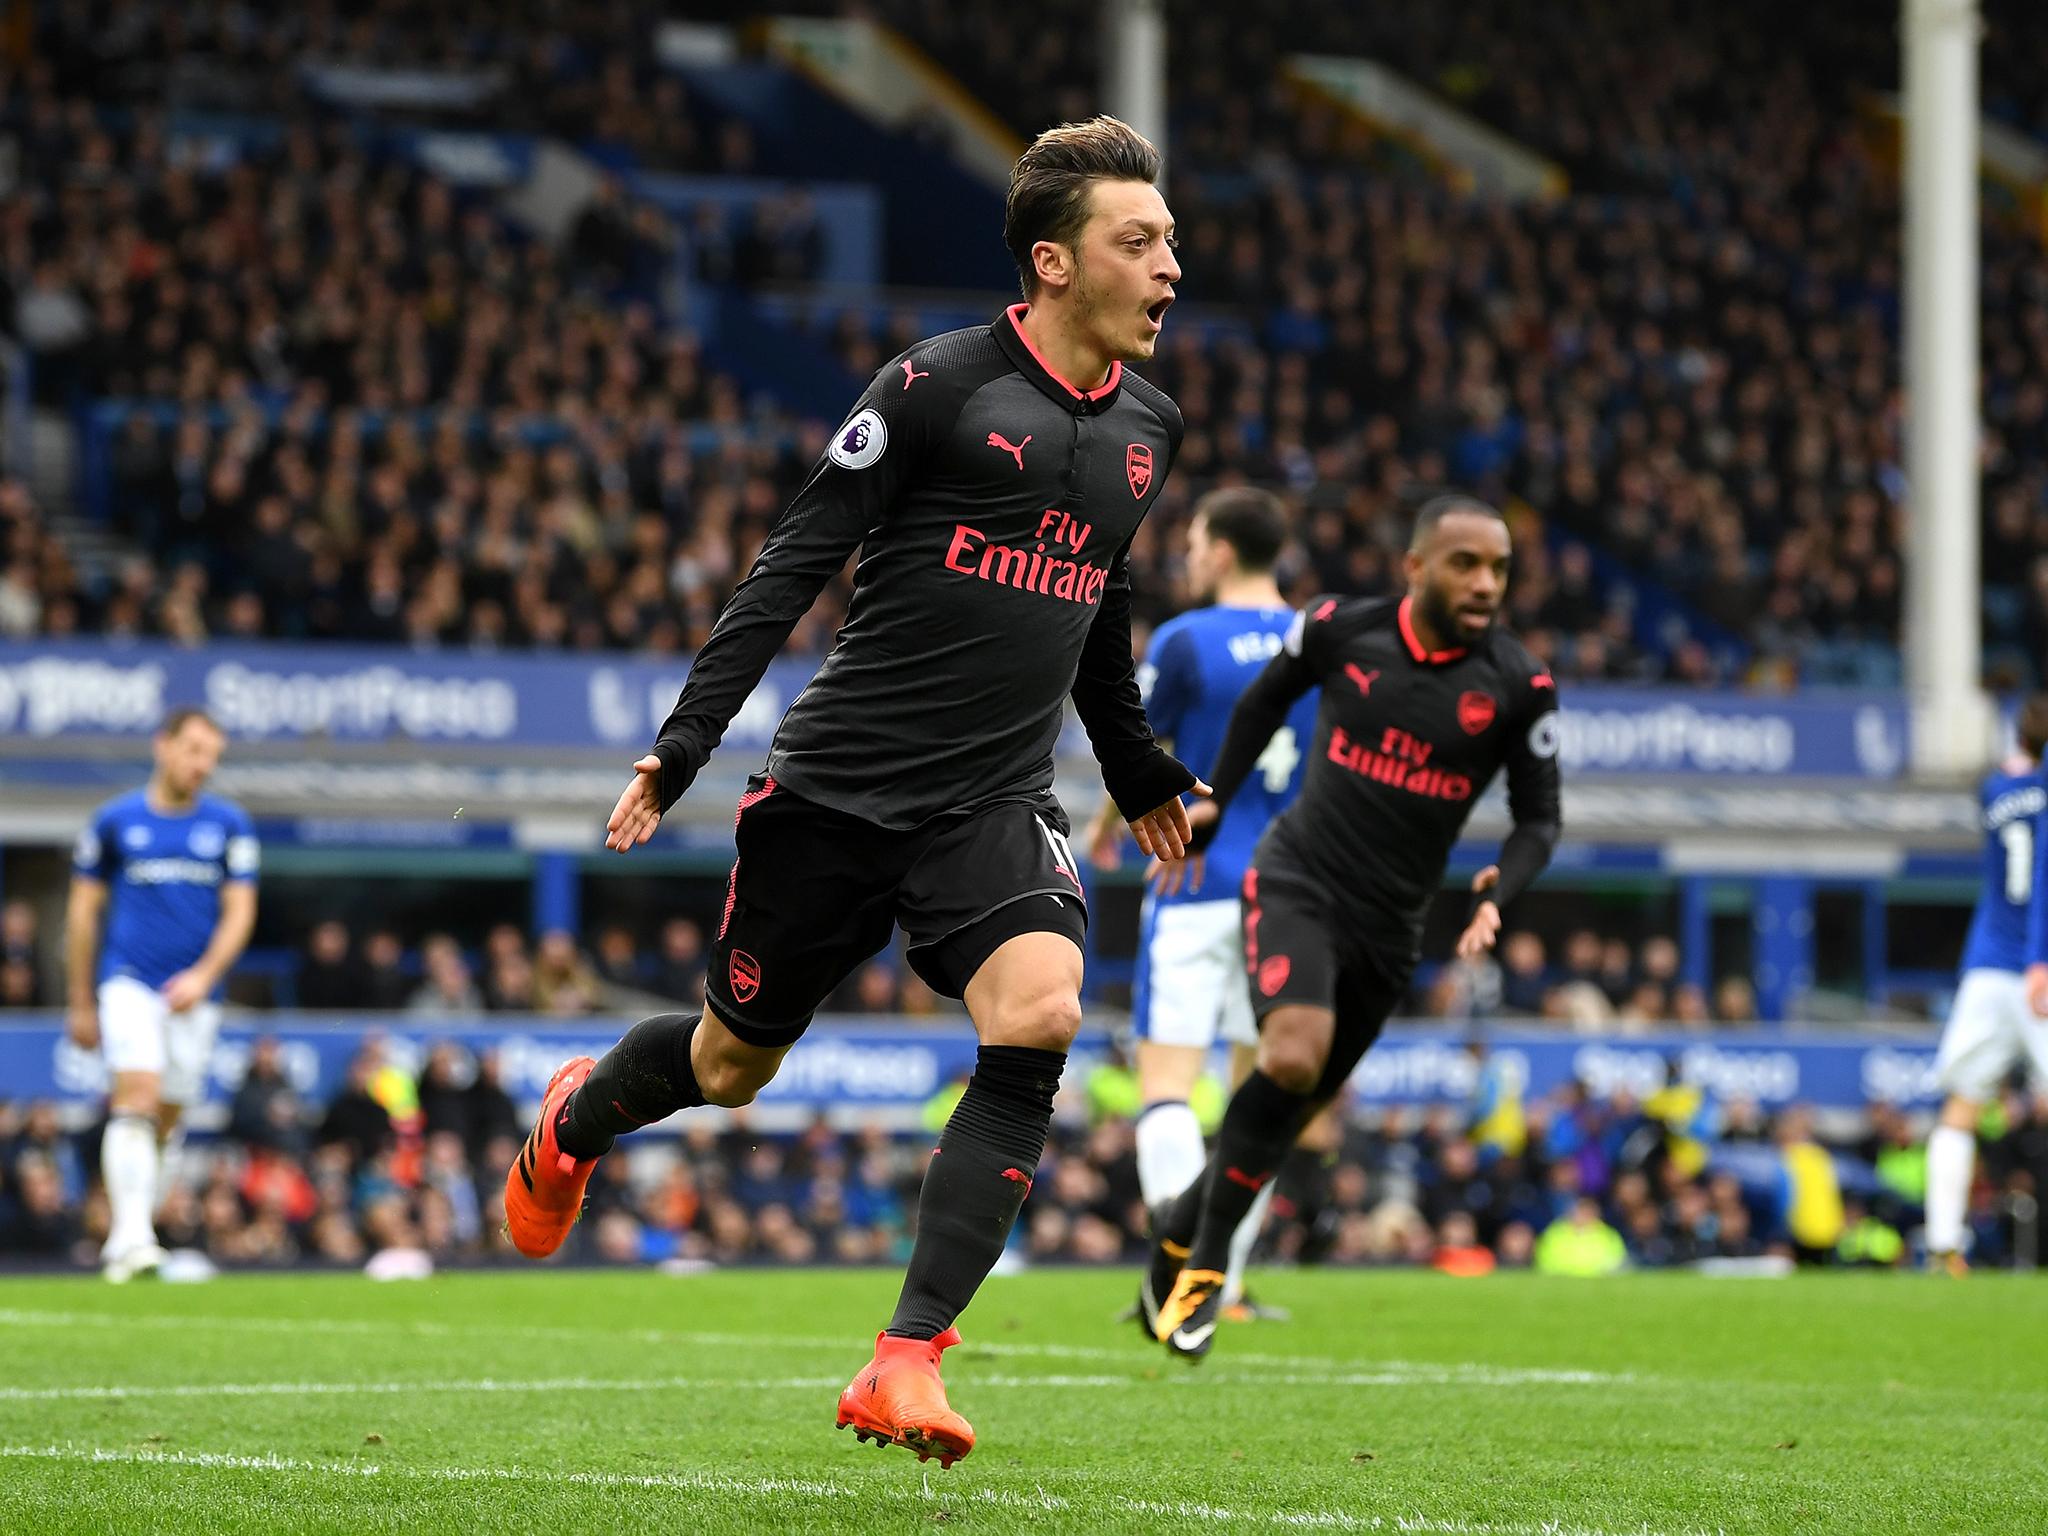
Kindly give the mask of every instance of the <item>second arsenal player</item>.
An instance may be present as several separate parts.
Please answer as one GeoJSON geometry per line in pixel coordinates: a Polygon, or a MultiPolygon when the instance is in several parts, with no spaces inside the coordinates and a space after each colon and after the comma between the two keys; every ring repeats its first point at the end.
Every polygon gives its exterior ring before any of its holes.
{"type": "MultiPolygon", "coordinates": [[[[1561,830],[1556,691],[1548,670],[1495,622],[1507,585],[1512,541],[1499,511],[1469,496],[1444,493],[1420,506],[1406,562],[1408,594],[1399,600],[1317,597],[1296,617],[1279,654],[1240,697],[1213,770],[1214,797],[1192,808],[1193,847],[1203,848],[1295,700],[1319,685],[1322,697],[1302,793],[1262,837],[1242,885],[1243,962],[1260,1031],[1257,1065],[1232,1097],[1204,1175],[1167,1209],[1154,1234],[1152,1294],[1164,1296],[1154,1333],[1174,1353],[1193,1360],[1207,1353],[1216,1327],[1231,1234],[1310,1117],[1339,1091],[1405,992],[1418,955],[1423,919],[1474,804],[1504,765],[1513,826],[1496,863],[1473,880],[1473,910],[1455,952],[1466,959],[1494,945],[1504,908],[1545,868],[1561,830]]],[[[1161,869],[1158,884],[1172,890],[1192,866],[1187,861],[1161,869]]]]}

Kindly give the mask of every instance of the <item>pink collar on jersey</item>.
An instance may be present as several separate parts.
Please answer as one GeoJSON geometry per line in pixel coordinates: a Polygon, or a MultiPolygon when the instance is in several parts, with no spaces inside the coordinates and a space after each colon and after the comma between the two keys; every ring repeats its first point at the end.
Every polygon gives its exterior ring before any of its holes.
{"type": "Polygon", "coordinates": [[[1412,597],[1403,597],[1398,608],[1398,624],[1403,639],[1412,658],[1419,664],[1441,664],[1456,660],[1466,654],[1466,647],[1459,647],[1431,652],[1423,646],[1413,626],[1411,615],[1412,597]]]}
{"type": "Polygon", "coordinates": [[[1091,401],[1099,399],[1115,391],[1120,383],[1122,367],[1120,360],[1113,360],[1104,384],[1091,391],[1083,391],[1054,369],[1036,346],[1023,323],[1029,307],[1025,302],[1009,306],[1007,314],[1018,336],[1032,357],[1047,376],[1059,384],[1074,398],[1091,401]]]}

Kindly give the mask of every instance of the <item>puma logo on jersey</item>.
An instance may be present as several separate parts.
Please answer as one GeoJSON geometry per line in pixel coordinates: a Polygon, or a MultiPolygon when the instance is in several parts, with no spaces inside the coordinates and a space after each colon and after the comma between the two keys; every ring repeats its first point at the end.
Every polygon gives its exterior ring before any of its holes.
{"type": "Polygon", "coordinates": [[[987,446],[996,447],[1011,454],[1015,459],[1019,471],[1023,469],[1023,450],[1033,439],[1032,435],[1027,435],[1020,443],[1012,444],[1000,433],[992,432],[988,435],[987,446]]]}
{"type": "Polygon", "coordinates": [[[929,372],[914,370],[914,360],[907,358],[901,361],[900,365],[905,375],[903,388],[906,392],[915,380],[932,376],[929,372]]]}
{"type": "Polygon", "coordinates": [[[1361,696],[1369,697],[1373,684],[1381,674],[1380,669],[1375,669],[1368,673],[1354,663],[1345,663],[1344,672],[1358,688],[1361,696]]]}

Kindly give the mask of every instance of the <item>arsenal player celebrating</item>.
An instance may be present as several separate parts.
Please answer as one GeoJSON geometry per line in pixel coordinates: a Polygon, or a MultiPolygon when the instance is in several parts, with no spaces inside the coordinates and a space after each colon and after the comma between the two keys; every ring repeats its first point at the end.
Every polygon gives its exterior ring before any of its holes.
{"type": "Polygon", "coordinates": [[[910,963],[936,991],[964,999],[981,1042],[976,1067],[925,1175],[914,1250],[896,1312],[838,1404],[839,1426],[952,1463],[975,1444],[969,1423],[950,1409],[937,1367],[959,1316],[1000,1254],[1040,1158],[1067,1049],[1079,1024],[1085,908],[1067,821],[1051,792],[1054,747],[1071,694],[1114,798],[1145,851],[1178,861],[1189,829],[1181,793],[1208,791],[1151,736],[1131,657],[1129,546],[1182,441],[1178,408],[1123,365],[1150,357],[1180,274],[1154,147],[1123,123],[1107,117],[1042,133],[1015,166],[1004,223],[1025,299],[986,325],[923,341],[879,370],[776,526],[694,662],[680,700],[610,816],[607,845],[623,852],[645,842],[700,770],[775,653],[826,583],[859,550],[849,614],[820,672],[789,709],[737,814],[737,852],[700,1017],[668,1014],[641,1021],[598,1063],[581,1057],[560,1069],[506,1185],[507,1228],[522,1254],[547,1256],[569,1235],[592,1169],[621,1133],[696,1105],[744,1106],[770,1080],[826,995],[903,926],[910,963]]]}
{"type": "MultiPolygon", "coordinates": [[[[1407,989],[1427,908],[1474,803],[1505,764],[1513,826],[1497,862],[1473,880],[1474,908],[1455,953],[1467,959],[1494,945],[1504,908],[1545,868],[1560,832],[1555,685],[1546,669],[1494,622],[1508,582],[1510,535],[1498,511],[1471,498],[1450,493],[1421,506],[1406,561],[1408,595],[1397,601],[1318,597],[1296,618],[1280,653],[1240,697],[1213,770],[1214,796],[1191,811],[1195,848],[1203,847],[1295,700],[1315,686],[1323,691],[1302,794],[1270,824],[1243,882],[1244,965],[1260,1030],[1257,1066],[1231,1099],[1205,1174],[1169,1207],[1154,1237],[1152,1294],[1166,1295],[1154,1331],[1172,1352],[1195,1361],[1211,1347],[1232,1233],[1309,1118],[1339,1091],[1407,989]]],[[[1170,891],[1196,863],[1164,865],[1155,879],[1170,891]]]]}

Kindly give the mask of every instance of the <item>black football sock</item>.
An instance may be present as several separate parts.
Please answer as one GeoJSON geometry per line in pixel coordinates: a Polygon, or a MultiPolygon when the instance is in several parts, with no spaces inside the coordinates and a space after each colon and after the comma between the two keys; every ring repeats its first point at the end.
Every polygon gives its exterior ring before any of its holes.
{"type": "Polygon", "coordinates": [[[1153,1224],[1151,1235],[1155,1240],[1172,1245],[1183,1258],[1193,1241],[1200,1220],[1206,1184],[1215,1165],[1216,1155],[1213,1150],[1202,1172],[1181,1192],[1155,1209],[1152,1214],[1153,1224]]]}
{"type": "Polygon", "coordinates": [[[608,1153],[618,1135],[663,1119],[678,1110],[706,1103],[696,1080],[690,1058],[691,1044],[700,1016],[670,1012],[642,1020],[599,1060],[587,1079],[569,1098],[555,1130],[561,1150],[582,1161],[608,1153]]]}
{"type": "Polygon", "coordinates": [[[917,1232],[901,1295],[887,1332],[894,1336],[929,1339],[944,1331],[965,1308],[1001,1254],[1043,1152],[1066,1053],[1019,1046],[982,1045],[975,1070],[928,1164],[920,1198],[917,1232]]]}
{"type": "Polygon", "coordinates": [[[1289,1092],[1259,1070],[1254,1070],[1231,1097],[1219,1130],[1216,1147],[1202,1185],[1200,1219],[1191,1245],[1187,1268],[1222,1271],[1227,1267],[1231,1237],[1259,1192],[1284,1159],[1314,1101],[1312,1096],[1289,1092]]]}

